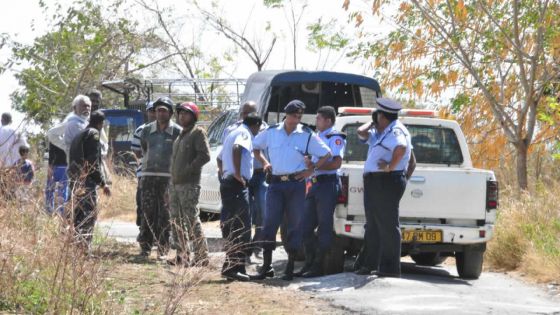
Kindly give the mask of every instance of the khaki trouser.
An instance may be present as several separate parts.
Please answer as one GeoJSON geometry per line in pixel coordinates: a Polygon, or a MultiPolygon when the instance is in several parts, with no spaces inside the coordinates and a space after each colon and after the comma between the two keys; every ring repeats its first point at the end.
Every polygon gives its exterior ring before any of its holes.
{"type": "Polygon", "coordinates": [[[199,262],[205,262],[208,258],[208,247],[206,239],[203,232],[199,215],[198,202],[200,194],[200,185],[188,183],[186,184],[171,184],[169,189],[170,195],[171,221],[171,227],[174,246],[177,250],[179,254],[186,254],[188,257],[188,241],[191,240],[193,244],[195,264],[199,262]]]}

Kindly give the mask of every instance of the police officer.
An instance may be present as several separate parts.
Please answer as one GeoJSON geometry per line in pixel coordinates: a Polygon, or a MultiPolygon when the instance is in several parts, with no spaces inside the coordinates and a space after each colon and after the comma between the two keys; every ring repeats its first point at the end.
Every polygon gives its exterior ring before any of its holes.
{"type": "Polygon", "coordinates": [[[96,111],[91,114],[89,125],[72,140],[69,152],[69,165],[68,169],[69,175],[75,183],[74,187],[79,188],[71,192],[78,195],[78,200],[74,210],[73,217],[74,228],[78,235],[79,240],[84,249],[88,248],[92,239],[94,226],[97,216],[97,194],[96,190],[98,186],[102,187],[104,194],[110,195],[111,191],[107,185],[106,177],[102,167],[102,158],[100,138],[100,131],[102,130],[105,118],[102,112],[96,111]]]}
{"type": "MultiPolygon", "coordinates": [[[[255,225],[255,232],[253,238],[253,243],[262,240],[262,229],[265,207],[265,196],[268,186],[268,185],[265,181],[265,174],[261,162],[255,159],[253,160],[253,175],[249,181],[248,185],[249,189],[249,198],[251,225],[255,225]]],[[[222,137],[222,143],[225,143],[225,140],[228,135],[242,125],[245,118],[249,115],[257,112],[257,104],[253,101],[249,100],[242,105],[239,112],[239,116],[240,120],[225,128],[222,137]]],[[[260,126],[260,131],[263,131],[269,126],[263,121],[260,126]]],[[[250,249],[257,254],[261,248],[259,247],[250,249]]],[[[219,167],[219,175],[221,179],[223,171],[219,167]]],[[[221,158],[222,150],[219,154],[218,158],[221,158]]]]}
{"type": "Polygon", "coordinates": [[[315,167],[318,158],[313,155],[310,168],[315,169],[313,176],[308,181],[309,189],[306,196],[303,220],[303,241],[305,252],[305,266],[296,274],[305,277],[314,277],[323,275],[322,267],[325,254],[330,248],[333,237],[333,215],[336,204],[339,188],[339,178],[337,174],[342,162],[346,140],[346,135],[338,131],[333,127],[336,117],[335,109],[330,106],[324,106],[318,109],[316,117],[316,126],[320,139],[330,147],[332,157],[319,168],[315,167]],[[314,234],[317,227],[317,236],[314,234]]]}
{"type": "Polygon", "coordinates": [[[366,216],[366,225],[364,239],[364,244],[357,261],[357,274],[370,274],[375,271],[378,276],[387,277],[400,277],[401,273],[400,263],[401,251],[401,235],[399,219],[399,204],[406,186],[406,176],[412,149],[409,132],[406,128],[398,119],[398,113],[402,108],[401,104],[388,98],[378,98],[376,102],[376,110],[372,115],[373,122],[365,124],[358,128],[357,132],[360,139],[369,145],[368,155],[364,167],[364,205],[366,216]]]}
{"type": "Polygon", "coordinates": [[[218,159],[218,165],[223,171],[220,187],[222,202],[221,226],[223,237],[227,240],[226,247],[226,258],[222,270],[222,276],[232,280],[247,281],[251,278],[246,274],[245,264],[251,235],[249,191],[249,181],[253,175],[253,147],[252,142],[253,138],[259,131],[262,120],[257,114],[253,113],[245,117],[241,126],[230,132],[224,141],[222,155],[218,159]]]}
{"type": "Polygon", "coordinates": [[[263,265],[255,279],[261,279],[274,276],[274,271],[271,266],[272,258],[272,252],[275,248],[277,231],[285,215],[288,219],[286,249],[288,256],[288,260],[283,278],[285,280],[291,280],[293,276],[294,261],[296,252],[300,248],[302,240],[301,220],[305,205],[305,179],[311,175],[313,170],[306,167],[305,156],[309,154],[320,158],[314,166],[320,169],[330,157],[330,150],[311,129],[300,124],[305,108],[304,103],[299,100],[293,100],[286,105],[284,109],[286,116],[282,123],[271,126],[256,136],[254,141],[255,157],[262,162],[264,170],[272,174],[266,197],[266,207],[263,234],[263,265]],[[271,163],[260,152],[267,151],[271,163]]]}

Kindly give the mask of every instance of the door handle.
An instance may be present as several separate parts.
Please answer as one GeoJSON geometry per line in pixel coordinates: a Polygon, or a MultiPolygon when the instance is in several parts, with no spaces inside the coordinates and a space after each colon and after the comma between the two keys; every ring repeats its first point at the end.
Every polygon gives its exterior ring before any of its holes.
{"type": "Polygon", "coordinates": [[[426,180],[424,176],[411,176],[412,177],[408,180],[411,182],[418,183],[425,183],[426,180]]]}

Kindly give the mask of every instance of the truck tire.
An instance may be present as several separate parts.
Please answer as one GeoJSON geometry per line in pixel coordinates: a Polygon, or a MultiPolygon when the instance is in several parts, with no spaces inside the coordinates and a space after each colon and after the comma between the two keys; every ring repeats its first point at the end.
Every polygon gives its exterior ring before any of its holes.
{"type": "Polygon", "coordinates": [[[326,275],[340,273],[344,271],[345,255],[345,242],[343,238],[339,236],[335,235],[333,239],[333,242],[329,250],[325,255],[325,258],[323,262],[323,274],[326,275]]]}
{"type": "Polygon", "coordinates": [[[417,265],[428,266],[434,266],[438,265],[442,263],[446,260],[447,257],[442,257],[439,252],[426,252],[428,253],[423,253],[412,255],[410,256],[417,265]]]}
{"type": "Polygon", "coordinates": [[[478,279],[482,271],[484,251],[478,250],[474,250],[468,247],[467,246],[463,252],[458,252],[455,254],[456,258],[456,265],[459,276],[464,279],[478,279]]]}

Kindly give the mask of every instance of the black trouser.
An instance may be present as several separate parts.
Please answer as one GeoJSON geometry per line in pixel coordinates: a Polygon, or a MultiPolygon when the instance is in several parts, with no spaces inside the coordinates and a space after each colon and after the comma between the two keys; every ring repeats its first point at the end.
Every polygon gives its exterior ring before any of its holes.
{"type": "Polygon", "coordinates": [[[78,240],[85,246],[89,246],[92,240],[94,228],[97,217],[97,211],[96,207],[97,203],[97,193],[96,189],[97,185],[92,181],[86,179],[84,183],[74,183],[73,188],[76,190],[75,195],[77,198],[73,218],[74,228],[77,234],[78,240]]]}
{"type": "Polygon", "coordinates": [[[222,201],[221,228],[223,237],[227,242],[225,247],[226,255],[226,259],[222,271],[227,271],[233,269],[241,272],[245,271],[244,265],[250,243],[251,234],[251,230],[249,200],[249,192],[248,187],[243,187],[241,183],[231,176],[221,181],[220,190],[222,201]]]}
{"type": "Polygon", "coordinates": [[[399,204],[406,186],[406,180],[403,172],[392,172],[388,173],[366,173],[364,176],[364,205],[366,217],[366,225],[364,239],[364,246],[360,255],[363,260],[361,265],[371,270],[376,270],[383,273],[400,274],[401,240],[401,235],[399,219],[399,204]]]}

